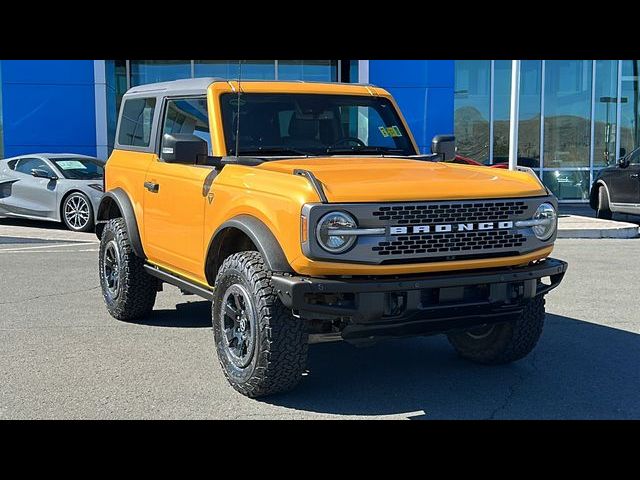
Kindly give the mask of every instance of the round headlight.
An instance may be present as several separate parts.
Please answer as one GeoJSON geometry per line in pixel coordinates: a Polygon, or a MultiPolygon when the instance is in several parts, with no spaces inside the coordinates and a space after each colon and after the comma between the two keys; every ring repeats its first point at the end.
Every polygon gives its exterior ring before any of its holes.
{"type": "Polygon", "coordinates": [[[347,213],[341,212],[332,212],[323,216],[318,223],[316,230],[317,239],[322,248],[332,253],[342,253],[351,247],[356,242],[356,236],[343,233],[337,234],[332,234],[333,231],[338,232],[342,230],[356,228],[357,226],[355,219],[347,213]]]}
{"type": "Polygon", "coordinates": [[[557,227],[557,216],[555,208],[549,203],[543,203],[538,208],[533,217],[534,220],[541,221],[536,225],[532,226],[533,232],[538,239],[545,241],[552,237],[557,227]]]}

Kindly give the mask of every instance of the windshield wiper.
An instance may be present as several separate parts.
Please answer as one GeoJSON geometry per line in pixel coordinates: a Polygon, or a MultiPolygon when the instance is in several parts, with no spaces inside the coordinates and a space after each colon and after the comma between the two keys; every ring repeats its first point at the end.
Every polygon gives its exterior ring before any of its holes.
{"type": "Polygon", "coordinates": [[[270,154],[274,154],[279,153],[283,155],[295,155],[310,156],[311,153],[296,149],[294,148],[273,146],[275,147],[260,147],[249,149],[243,149],[239,150],[239,155],[253,155],[270,154]]]}
{"type": "Polygon", "coordinates": [[[367,153],[390,154],[399,154],[404,153],[404,150],[399,148],[395,148],[372,146],[354,146],[350,147],[340,147],[338,148],[330,147],[326,149],[326,153],[335,153],[350,154],[367,153]]]}

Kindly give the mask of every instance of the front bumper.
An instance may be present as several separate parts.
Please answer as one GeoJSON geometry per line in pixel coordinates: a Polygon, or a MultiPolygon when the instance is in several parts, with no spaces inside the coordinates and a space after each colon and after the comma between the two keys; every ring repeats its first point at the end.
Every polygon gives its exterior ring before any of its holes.
{"type": "Polygon", "coordinates": [[[341,333],[344,339],[383,336],[397,336],[438,333],[458,328],[505,320],[518,314],[527,300],[546,293],[559,285],[567,269],[567,263],[556,259],[548,258],[531,265],[450,273],[426,274],[414,276],[343,279],[315,278],[274,274],[272,280],[282,302],[302,318],[310,320],[326,320],[343,319],[347,325],[341,333]],[[545,278],[550,278],[547,283],[541,281],[545,278]]]}

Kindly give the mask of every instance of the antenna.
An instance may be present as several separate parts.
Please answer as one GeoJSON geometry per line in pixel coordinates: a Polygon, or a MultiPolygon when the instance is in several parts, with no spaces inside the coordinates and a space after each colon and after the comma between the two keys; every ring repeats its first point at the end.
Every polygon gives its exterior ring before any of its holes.
{"type": "Polygon", "coordinates": [[[242,61],[243,60],[239,60],[239,65],[237,87],[238,88],[237,93],[237,115],[236,130],[235,149],[235,153],[236,159],[239,155],[239,142],[240,120],[240,97],[241,93],[240,93],[242,61]]]}

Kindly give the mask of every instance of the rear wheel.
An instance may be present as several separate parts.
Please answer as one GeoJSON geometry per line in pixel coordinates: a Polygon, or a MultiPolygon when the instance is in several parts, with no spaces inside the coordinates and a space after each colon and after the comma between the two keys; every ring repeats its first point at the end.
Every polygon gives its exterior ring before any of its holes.
{"type": "Polygon", "coordinates": [[[271,282],[271,273],[265,265],[261,255],[253,250],[232,254],[223,263],[219,270],[215,285],[212,312],[213,331],[218,358],[224,373],[231,386],[242,394],[253,398],[290,390],[298,384],[306,365],[307,349],[307,334],[302,320],[295,318],[279,299],[271,282]]]}
{"type": "Polygon", "coordinates": [[[510,363],[523,358],[531,352],[536,345],[542,332],[545,315],[545,301],[542,295],[527,302],[521,314],[514,321],[481,326],[461,332],[455,332],[448,334],[448,339],[460,356],[475,362],[485,364],[503,364],[510,363]]]}
{"type": "Polygon", "coordinates": [[[158,282],[155,278],[146,273],[143,267],[144,261],[133,252],[124,220],[120,217],[108,221],[104,228],[101,239],[99,254],[99,271],[103,297],[109,312],[114,318],[121,320],[132,320],[146,316],[152,311],[156,298],[158,282]]]}
{"type": "Polygon", "coordinates": [[[73,231],[84,232],[90,231],[94,226],[93,208],[89,199],[86,195],[80,192],[74,192],[65,198],[62,207],[62,218],[67,228],[73,231]]]}
{"type": "Polygon", "coordinates": [[[598,203],[596,213],[597,218],[606,219],[612,219],[612,212],[610,209],[608,196],[605,187],[601,186],[598,190],[598,203]]]}

